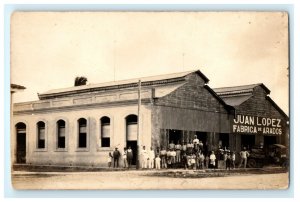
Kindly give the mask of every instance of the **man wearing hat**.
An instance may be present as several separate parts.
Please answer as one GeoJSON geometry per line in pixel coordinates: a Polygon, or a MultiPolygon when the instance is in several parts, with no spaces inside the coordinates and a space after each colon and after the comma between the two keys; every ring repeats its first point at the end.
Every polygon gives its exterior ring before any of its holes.
{"type": "Polygon", "coordinates": [[[114,168],[117,167],[118,169],[119,163],[120,152],[119,152],[117,147],[116,147],[113,153],[114,165],[113,164],[114,168]]]}

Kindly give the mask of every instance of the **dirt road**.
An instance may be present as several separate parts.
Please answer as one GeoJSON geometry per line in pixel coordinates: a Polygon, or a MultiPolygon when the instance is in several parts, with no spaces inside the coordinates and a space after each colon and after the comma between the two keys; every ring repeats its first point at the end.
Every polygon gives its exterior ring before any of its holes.
{"type": "Polygon", "coordinates": [[[137,171],[106,172],[73,172],[69,173],[65,172],[33,172],[15,171],[12,175],[12,181],[14,188],[19,189],[284,189],[288,187],[288,173],[264,174],[247,174],[222,177],[198,178],[191,178],[155,176],[151,176],[151,172],[155,175],[155,171],[137,171]]]}

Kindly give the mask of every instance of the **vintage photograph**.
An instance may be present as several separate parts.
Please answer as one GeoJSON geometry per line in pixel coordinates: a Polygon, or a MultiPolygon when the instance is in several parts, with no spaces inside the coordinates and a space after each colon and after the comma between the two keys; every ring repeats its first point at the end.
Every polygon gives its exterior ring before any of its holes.
{"type": "Polygon", "coordinates": [[[17,11],[12,14],[10,19],[11,121],[11,181],[14,189],[87,189],[106,190],[185,189],[236,189],[240,190],[289,189],[290,154],[289,111],[289,16],[287,12],[230,12],[218,11],[196,12],[129,12],[112,11],[108,12],[27,12],[17,11]]]}

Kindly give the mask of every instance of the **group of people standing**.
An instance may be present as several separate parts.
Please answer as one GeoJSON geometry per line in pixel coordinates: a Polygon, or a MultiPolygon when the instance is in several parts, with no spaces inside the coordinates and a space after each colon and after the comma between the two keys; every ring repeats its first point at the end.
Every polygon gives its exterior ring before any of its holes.
{"type": "MultiPolygon", "coordinates": [[[[148,169],[174,168],[197,169],[214,169],[218,167],[218,163],[222,161],[226,169],[234,169],[236,157],[234,152],[227,149],[220,149],[215,152],[205,150],[202,142],[195,135],[193,140],[191,140],[187,143],[180,144],[180,141],[176,145],[172,140],[167,149],[165,147],[159,148],[155,150],[151,147],[148,151],[144,145],[140,153],[140,157],[141,165],[142,169],[150,168],[148,169]]],[[[130,168],[132,164],[133,156],[133,150],[129,147],[123,149],[122,154],[118,151],[118,148],[115,148],[113,154],[109,153],[108,162],[108,166],[111,167],[112,158],[113,160],[113,167],[119,167],[119,158],[122,157],[123,165],[124,168],[130,168]]],[[[247,160],[249,153],[244,149],[240,152],[241,160],[239,167],[243,166],[245,169],[247,164],[247,160]]]]}
{"type": "Polygon", "coordinates": [[[225,152],[220,152],[219,149],[216,153],[213,151],[207,151],[202,141],[198,140],[197,135],[195,135],[193,140],[191,140],[187,143],[180,144],[180,141],[175,145],[173,141],[169,144],[169,147],[167,151],[163,148],[160,152],[162,159],[162,166],[165,168],[175,168],[196,169],[200,169],[217,168],[219,160],[223,160],[226,164],[226,169],[230,169],[235,167],[235,153],[225,149],[225,152]]]}
{"type": "Polygon", "coordinates": [[[111,152],[109,152],[108,161],[108,167],[111,167],[112,165],[112,159],[113,161],[113,166],[114,168],[118,168],[119,166],[119,159],[122,154],[123,167],[126,168],[130,168],[132,164],[133,156],[133,152],[131,148],[132,147],[124,148],[124,149],[121,154],[117,147],[116,147],[112,154],[111,152]]]}

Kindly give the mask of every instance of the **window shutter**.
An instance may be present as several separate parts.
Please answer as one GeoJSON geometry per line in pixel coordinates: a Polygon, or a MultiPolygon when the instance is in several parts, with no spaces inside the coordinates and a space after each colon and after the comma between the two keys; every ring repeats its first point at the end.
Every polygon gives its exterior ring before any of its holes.
{"type": "Polygon", "coordinates": [[[39,128],[39,140],[45,140],[45,128],[39,128]]]}
{"type": "Polygon", "coordinates": [[[80,126],[79,131],[81,133],[86,133],[86,126],[80,126]]]}
{"type": "Polygon", "coordinates": [[[137,139],[137,124],[130,124],[128,125],[127,126],[127,140],[130,141],[136,141],[137,139]]]}
{"type": "Polygon", "coordinates": [[[110,125],[102,125],[102,138],[109,138],[110,136],[110,125]]]}
{"type": "Polygon", "coordinates": [[[59,137],[65,137],[65,127],[59,127],[59,137]]]}

